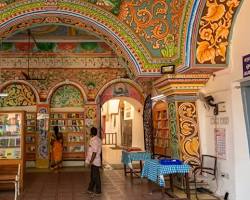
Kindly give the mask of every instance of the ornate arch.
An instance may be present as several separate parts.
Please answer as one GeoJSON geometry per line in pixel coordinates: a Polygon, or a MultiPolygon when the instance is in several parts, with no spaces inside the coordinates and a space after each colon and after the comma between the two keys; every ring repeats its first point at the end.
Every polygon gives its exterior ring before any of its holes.
{"type": "MultiPolygon", "coordinates": [[[[141,74],[154,66],[149,62],[150,56],[148,50],[144,48],[140,40],[126,24],[118,20],[119,19],[107,11],[106,11],[90,3],[83,1],[62,0],[56,1],[44,1],[34,0],[30,1],[26,0],[25,1],[12,3],[4,7],[4,9],[0,10],[0,32],[1,38],[5,38],[16,32],[27,28],[33,26],[53,24],[62,24],[82,29],[83,28],[95,33],[113,47],[117,54],[129,61],[129,66],[131,71],[136,74],[141,74]]],[[[153,71],[160,71],[154,67],[153,71]]]]}
{"type": "Polygon", "coordinates": [[[40,102],[39,96],[37,92],[33,86],[29,83],[28,82],[19,80],[20,81],[8,81],[1,85],[0,90],[1,92],[8,93],[8,96],[0,99],[0,107],[19,106],[34,106],[38,103],[36,102],[40,102]]]}
{"type": "Polygon", "coordinates": [[[142,104],[143,106],[145,97],[144,97],[142,88],[136,83],[134,81],[127,79],[118,79],[111,81],[103,86],[98,92],[98,93],[96,96],[95,102],[98,103],[102,104],[101,105],[108,100],[112,99],[110,98],[118,97],[111,94],[111,93],[112,88],[110,88],[116,84],[126,84],[130,87],[134,89],[137,94],[137,97],[135,93],[135,97],[129,90],[125,91],[126,94],[122,94],[121,96],[127,96],[132,98],[136,100],[142,104]],[[103,99],[103,95],[108,95],[104,93],[110,93],[107,97],[103,99]]]}
{"type": "Polygon", "coordinates": [[[59,88],[64,86],[67,85],[75,87],[78,91],[79,90],[80,93],[83,99],[83,103],[85,103],[87,101],[87,97],[85,92],[83,88],[78,84],[74,82],[66,80],[67,81],[61,82],[57,84],[53,87],[50,90],[47,97],[47,102],[50,103],[51,103],[52,98],[55,93],[59,88]]]}

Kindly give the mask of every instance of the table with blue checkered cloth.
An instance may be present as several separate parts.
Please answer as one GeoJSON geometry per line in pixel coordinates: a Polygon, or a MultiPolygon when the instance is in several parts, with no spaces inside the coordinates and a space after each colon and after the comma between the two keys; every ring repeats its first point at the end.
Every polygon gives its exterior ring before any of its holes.
{"type": "Polygon", "coordinates": [[[145,160],[151,159],[151,153],[147,152],[132,152],[122,151],[122,161],[121,159],[122,163],[123,163],[131,168],[133,168],[132,165],[132,161],[136,161],[145,160]]]}
{"type": "Polygon", "coordinates": [[[161,165],[159,162],[159,160],[151,159],[145,161],[141,176],[143,179],[143,177],[147,177],[150,180],[158,184],[162,187],[166,186],[165,185],[164,175],[179,173],[188,173],[190,168],[190,166],[186,164],[178,165],[161,165]]]}

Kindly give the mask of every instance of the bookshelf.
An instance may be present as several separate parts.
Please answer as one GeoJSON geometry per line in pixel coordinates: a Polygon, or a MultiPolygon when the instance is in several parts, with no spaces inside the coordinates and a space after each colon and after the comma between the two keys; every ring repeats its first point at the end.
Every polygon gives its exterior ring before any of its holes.
{"type": "Polygon", "coordinates": [[[154,135],[153,134],[154,142],[154,153],[156,154],[160,154],[164,155],[171,156],[170,145],[170,137],[168,123],[167,103],[160,101],[155,104],[153,108],[153,117],[154,135]]]}
{"type": "Polygon", "coordinates": [[[36,138],[36,112],[27,112],[26,115],[26,123],[25,140],[25,160],[28,161],[35,161],[36,159],[36,149],[37,145],[36,138]]]}
{"type": "Polygon", "coordinates": [[[85,130],[84,117],[84,113],[82,112],[54,112],[50,114],[50,131],[53,136],[53,129],[54,125],[59,127],[59,131],[63,133],[63,160],[85,160],[86,139],[85,130]]]}

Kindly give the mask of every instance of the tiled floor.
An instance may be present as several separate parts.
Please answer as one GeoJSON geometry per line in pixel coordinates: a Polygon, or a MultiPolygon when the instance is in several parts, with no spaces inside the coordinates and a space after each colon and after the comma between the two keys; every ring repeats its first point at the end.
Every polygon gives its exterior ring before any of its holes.
{"type": "MultiPolygon", "coordinates": [[[[158,186],[145,180],[141,180],[140,178],[135,178],[131,180],[130,176],[126,177],[124,176],[121,170],[108,170],[102,172],[102,192],[103,190],[102,196],[94,197],[86,193],[87,188],[89,181],[89,171],[78,171],[70,172],[69,170],[65,170],[59,173],[49,172],[38,172],[26,173],[25,185],[25,189],[20,199],[23,200],[90,200],[88,199],[95,200],[150,200],[162,200],[169,199],[167,195],[162,195],[160,191],[155,191],[158,186]],[[151,191],[154,191],[152,194],[151,191]]],[[[14,200],[13,191],[6,192],[0,191],[0,200],[14,200]]],[[[185,194],[181,191],[177,190],[176,191],[177,196],[181,198],[185,198],[185,194]]],[[[208,197],[204,195],[201,199],[212,200],[215,198],[208,197]]]]}

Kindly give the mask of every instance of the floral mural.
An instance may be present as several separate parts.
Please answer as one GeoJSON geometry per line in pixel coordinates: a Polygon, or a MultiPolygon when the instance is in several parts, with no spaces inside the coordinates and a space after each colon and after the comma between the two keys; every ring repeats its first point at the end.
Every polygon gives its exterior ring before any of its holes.
{"type": "Polygon", "coordinates": [[[121,10],[119,15],[119,19],[120,19],[130,26],[140,37],[153,55],[157,57],[173,58],[177,56],[180,40],[182,36],[180,31],[181,27],[185,20],[181,21],[186,18],[184,10],[189,9],[188,5],[191,1],[180,0],[170,1],[160,0],[156,1],[156,0],[150,1],[136,0],[130,1],[126,0],[121,3],[121,10]]]}
{"type": "Polygon", "coordinates": [[[70,85],[65,85],[58,88],[53,95],[51,99],[51,106],[52,108],[63,107],[81,107],[84,105],[84,101],[80,90],[74,86],[70,85]]]}
{"type": "Polygon", "coordinates": [[[196,55],[197,62],[201,64],[205,63],[206,64],[217,64],[226,63],[226,58],[227,48],[229,44],[228,41],[229,37],[230,29],[232,25],[233,17],[236,11],[236,9],[240,4],[240,0],[227,0],[229,1],[221,0],[207,0],[200,22],[200,26],[199,28],[196,55]]]}
{"type": "Polygon", "coordinates": [[[8,95],[7,97],[0,98],[0,107],[22,106],[31,106],[36,105],[36,99],[35,95],[30,87],[26,85],[17,83],[12,83],[14,84],[9,85],[4,89],[0,92],[5,93],[9,94],[8,95]]]}

